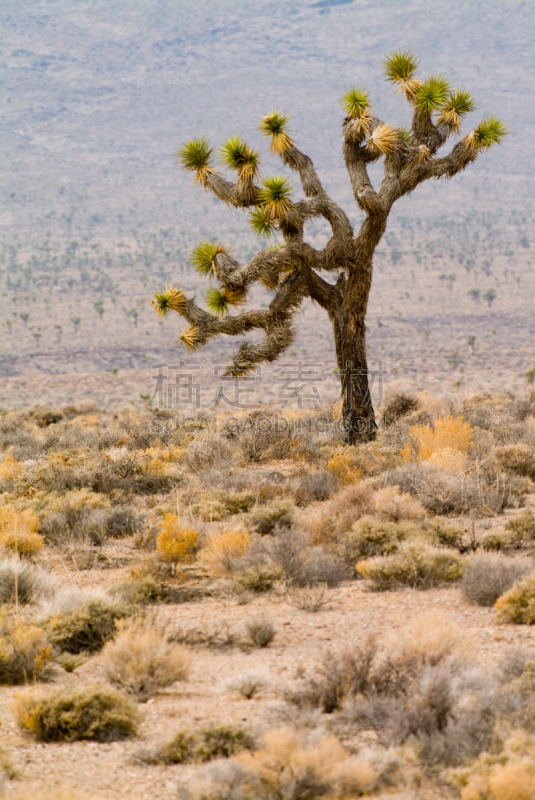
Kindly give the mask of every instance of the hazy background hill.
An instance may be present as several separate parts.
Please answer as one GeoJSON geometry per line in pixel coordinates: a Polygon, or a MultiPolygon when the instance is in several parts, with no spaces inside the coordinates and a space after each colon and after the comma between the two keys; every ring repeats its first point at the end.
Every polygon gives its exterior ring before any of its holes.
{"type": "MultiPolygon", "coordinates": [[[[434,2],[396,0],[335,2],[227,0],[192,2],[114,0],[2,2],[2,234],[0,276],[2,300],[1,403],[8,405],[42,402],[69,402],[82,396],[109,405],[127,402],[151,391],[151,364],[185,356],[175,344],[179,318],[160,323],[146,300],[169,280],[201,296],[206,288],[189,269],[188,254],[195,241],[207,237],[224,240],[241,259],[249,258],[260,246],[242,213],[226,209],[191,185],[191,176],[178,169],[173,154],[186,139],[205,133],[216,146],[236,131],[264,150],[263,173],[281,172],[280,164],[268,154],[257,130],[259,118],[274,107],[291,114],[293,135],[315,162],[327,188],[357,224],[360,216],[352,199],[340,149],[340,93],[352,83],[368,88],[379,116],[398,124],[409,121],[409,109],[382,79],[381,60],[390,50],[409,47],[419,55],[423,75],[439,71],[475,94],[479,106],[466,123],[467,131],[486,113],[497,113],[512,131],[505,142],[452,182],[434,182],[397,204],[377,256],[375,281],[370,305],[369,342],[371,361],[382,360],[388,379],[435,391],[520,385],[535,360],[533,245],[533,27],[535,8],[530,2],[441,0],[434,2]]],[[[307,306],[291,360],[303,357],[324,364],[324,392],[334,394],[336,381],[329,327],[319,312],[307,306]]],[[[237,345],[230,340],[218,342],[186,360],[200,365],[208,402],[215,392],[212,364],[224,362],[237,345]]],[[[276,400],[278,368],[263,372],[261,399],[276,400]]],[[[314,224],[309,232],[312,243],[325,240],[326,228],[314,224]]],[[[269,299],[257,290],[252,299],[261,304],[269,299]]]]}

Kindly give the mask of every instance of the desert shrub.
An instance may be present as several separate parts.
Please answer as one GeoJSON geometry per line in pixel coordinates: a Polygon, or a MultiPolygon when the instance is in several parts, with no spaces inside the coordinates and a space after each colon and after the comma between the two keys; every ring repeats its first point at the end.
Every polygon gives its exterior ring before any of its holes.
{"type": "MultiPolygon", "coordinates": [[[[6,453],[2,462],[0,462],[0,486],[5,490],[12,487],[14,482],[16,482],[24,473],[24,467],[22,463],[11,455],[6,453]]],[[[3,519],[2,509],[0,512],[0,527],[1,527],[3,519]]]]}
{"type": "Polygon", "coordinates": [[[484,753],[474,762],[455,772],[452,776],[455,782],[465,786],[461,792],[461,800],[531,800],[535,795],[535,743],[532,735],[527,735],[522,731],[516,731],[503,744],[498,752],[484,753]]]}
{"type": "Polygon", "coordinates": [[[392,486],[388,486],[376,491],[374,497],[375,510],[388,519],[395,521],[404,519],[408,520],[421,519],[425,517],[425,509],[421,503],[410,494],[399,491],[399,487],[392,486]]]}
{"type": "Polygon", "coordinates": [[[347,568],[338,557],[327,552],[321,546],[310,546],[302,534],[294,530],[278,529],[273,536],[259,541],[252,545],[244,560],[244,566],[267,566],[276,572],[280,578],[284,578],[291,586],[304,586],[323,583],[331,587],[337,586],[341,581],[349,577],[347,568]]]}
{"type": "Polygon", "coordinates": [[[160,559],[169,563],[175,566],[180,563],[188,563],[193,559],[197,550],[198,532],[182,523],[176,514],[166,514],[161,523],[161,529],[157,537],[157,552],[160,559]]]}
{"type": "Polygon", "coordinates": [[[459,515],[477,512],[482,515],[493,515],[514,504],[516,498],[525,491],[525,486],[516,484],[501,473],[483,470],[479,476],[473,471],[464,475],[445,471],[430,462],[408,463],[387,473],[386,477],[388,484],[399,486],[401,491],[410,493],[420,501],[427,510],[437,515],[459,515]]]}
{"type": "Polygon", "coordinates": [[[234,574],[234,583],[239,592],[249,592],[262,593],[270,591],[276,582],[281,579],[282,575],[281,570],[274,565],[262,564],[252,564],[236,571],[234,574]]]}
{"type": "Polygon", "coordinates": [[[30,558],[37,554],[42,548],[44,543],[43,537],[38,533],[40,525],[39,518],[30,510],[18,511],[12,506],[8,504],[0,507],[0,549],[16,554],[24,558],[30,558]]]}
{"type": "Polygon", "coordinates": [[[339,482],[331,470],[316,470],[306,473],[301,477],[297,486],[296,486],[294,495],[297,505],[304,506],[313,501],[326,501],[339,487],[339,482]]]}
{"type": "Polygon", "coordinates": [[[354,522],[366,514],[372,513],[374,509],[372,500],[373,494],[371,487],[363,483],[349,486],[336,493],[333,497],[313,509],[309,508],[299,516],[300,527],[306,532],[311,542],[315,544],[330,544],[334,543],[349,530],[354,522]]]}
{"type": "MultiPolygon", "coordinates": [[[[410,437],[416,452],[416,457],[425,461],[431,461],[444,450],[451,455],[455,453],[467,454],[472,446],[472,428],[460,415],[456,418],[450,415],[444,418],[437,419],[432,427],[428,425],[415,425],[410,430],[410,437]]],[[[463,466],[465,459],[463,459],[458,463],[463,466]]],[[[410,448],[404,452],[409,456],[410,448]]]]}
{"type": "Polygon", "coordinates": [[[189,444],[184,457],[184,460],[188,468],[193,472],[197,473],[206,468],[210,468],[223,469],[230,466],[235,458],[234,448],[227,438],[215,433],[205,432],[197,437],[189,444]]]}
{"type": "Polygon", "coordinates": [[[19,559],[11,558],[0,560],[0,603],[17,603],[27,604],[49,595],[54,591],[55,584],[45,571],[19,559]]]}
{"type": "Polygon", "coordinates": [[[165,587],[161,584],[151,575],[147,575],[139,578],[132,577],[113,585],[110,589],[110,594],[124,604],[132,606],[138,605],[146,605],[152,603],[157,603],[163,601],[166,597],[165,587]]]}
{"type": "Polygon", "coordinates": [[[254,410],[241,420],[234,419],[227,422],[224,428],[224,435],[236,442],[242,455],[246,461],[256,461],[287,458],[294,454],[298,441],[294,435],[290,422],[282,417],[276,411],[254,410]]]}
{"type": "Polygon", "coordinates": [[[351,529],[345,536],[343,540],[345,560],[350,564],[354,565],[358,560],[383,555],[390,555],[398,550],[402,542],[413,539],[423,541],[427,539],[428,543],[438,543],[424,536],[424,529],[421,525],[405,521],[400,523],[378,520],[368,515],[354,523],[351,529]]]}
{"type": "Polygon", "coordinates": [[[530,509],[526,509],[517,516],[507,521],[505,528],[509,535],[509,541],[514,545],[518,547],[532,545],[535,541],[535,515],[530,509]]]}
{"type": "Polygon", "coordinates": [[[357,571],[365,578],[372,582],[372,588],[381,591],[393,589],[403,586],[423,589],[430,588],[459,580],[462,574],[464,561],[458,552],[445,548],[441,548],[412,542],[408,542],[401,545],[395,554],[388,556],[379,556],[358,562],[357,571]]]}
{"type": "Polygon", "coordinates": [[[460,585],[462,596],[471,604],[490,607],[494,605],[497,599],[520,579],[533,569],[533,564],[511,559],[503,556],[481,553],[469,557],[466,561],[460,585]]]}
{"type": "Polygon", "coordinates": [[[535,448],[523,443],[518,443],[499,448],[495,452],[496,457],[501,467],[506,470],[535,480],[535,448]]]}
{"type": "Polygon", "coordinates": [[[84,651],[96,652],[103,648],[105,643],[113,638],[116,632],[117,621],[125,617],[129,612],[128,607],[106,598],[88,596],[79,601],[74,607],[56,611],[48,619],[46,623],[46,629],[52,643],[61,650],[76,654],[84,651]]]}
{"type": "Polygon", "coordinates": [[[20,692],[14,699],[15,716],[20,727],[39,741],[47,742],[93,740],[103,742],[116,741],[136,734],[139,722],[139,715],[135,704],[118,690],[106,687],[86,687],[67,690],[61,689],[49,694],[39,693],[31,689],[20,692]]]}
{"type": "Polygon", "coordinates": [[[211,533],[199,553],[199,560],[206,565],[212,575],[223,575],[231,573],[236,567],[238,561],[246,552],[251,543],[251,538],[247,531],[230,529],[217,534],[211,533]]]}
{"type": "Polygon", "coordinates": [[[412,395],[400,392],[395,394],[387,400],[381,409],[381,416],[382,422],[385,427],[389,427],[403,417],[417,410],[420,406],[418,399],[412,395]]]}
{"type": "Polygon", "coordinates": [[[143,524],[142,520],[134,511],[130,506],[117,506],[109,510],[106,516],[105,527],[106,536],[112,538],[120,538],[133,535],[139,531],[143,524]]]}
{"type": "Polygon", "coordinates": [[[255,748],[256,742],[254,738],[247,730],[234,726],[217,726],[216,725],[194,731],[181,731],[161,748],[161,760],[167,764],[201,763],[221,758],[228,758],[246,750],[251,750],[255,748]]]}
{"type": "Polygon", "coordinates": [[[287,594],[287,601],[293,606],[301,610],[314,613],[319,611],[325,606],[328,601],[328,595],[325,584],[319,584],[308,586],[291,588],[287,594]]]}
{"type": "Polygon", "coordinates": [[[245,672],[238,675],[229,682],[226,688],[230,691],[235,692],[246,699],[251,699],[267,687],[268,683],[264,676],[249,672],[245,672]]]}
{"type": "Polygon", "coordinates": [[[276,527],[283,527],[290,528],[294,522],[295,516],[295,508],[293,503],[290,499],[280,498],[264,505],[258,507],[252,511],[252,524],[255,531],[261,535],[271,534],[276,527]]]}
{"type": "Polygon", "coordinates": [[[86,488],[69,490],[61,497],[54,498],[49,504],[41,519],[41,531],[47,542],[57,545],[64,544],[72,540],[79,541],[89,540],[95,544],[101,544],[106,538],[106,531],[108,518],[112,513],[110,499],[105,495],[96,493],[86,488]]]}
{"type": "Polygon", "coordinates": [[[335,479],[342,485],[349,486],[355,483],[361,479],[362,473],[355,462],[355,455],[353,452],[343,451],[345,452],[336,453],[331,457],[327,463],[327,467],[331,472],[335,479]]]}
{"type": "Polygon", "coordinates": [[[246,634],[250,642],[256,647],[263,648],[268,646],[273,640],[276,634],[276,628],[270,620],[264,617],[260,616],[248,620],[245,624],[245,628],[246,634]]]}
{"type": "MultiPolygon", "coordinates": [[[[374,758],[374,753],[362,751],[358,756],[352,756],[335,737],[325,737],[313,744],[309,744],[304,733],[285,728],[267,732],[263,737],[264,747],[253,753],[244,753],[236,759],[244,770],[242,792],[231,795],[239,800],[269,800],[273,798],[296,798],[345,797],[358,796],[375,788],[381,783],[382,773],[390,773],[395,762],[391,759],[374,758]]],[[[235,778],[234,783],[240,785],[235,778]]]]}
{"type": "Polygon", "coordinates": [[[113,685],[135,695],[138,700],[146,701],[162,688],[187,678],[192,658],[190,652],[182,646],[168,640],[164,633],[138,620],[119,622],[116,638],[105,645],[102,655],[106,675],[113,685]]]}
{"type": "Polygon", "coordinates": [[[535,623],[535,572],[532,572],[514,585],[514,586],[503,594],[496,602],[496,607],[497,611],[496,620],[499,623],[526,624],[530,625],[535,623]]]}
{"type": "Polygon", "coordinates": [[[46,677],[50,666],[51,647],[43,631],[38,627],[25,624],[18,619],[14,620],[5,614],[0,614],[0,685],[13,685],[38,680],[46,677]]]}

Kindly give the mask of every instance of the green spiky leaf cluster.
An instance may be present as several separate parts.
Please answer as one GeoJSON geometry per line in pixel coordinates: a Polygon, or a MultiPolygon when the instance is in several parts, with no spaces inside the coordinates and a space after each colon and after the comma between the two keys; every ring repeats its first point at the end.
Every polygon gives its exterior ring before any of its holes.
{"type": "Polygon", "coordinates": [[[411,141],[412,136],[411,132],[407,127],[403,126],[402,126],[397,129],[398,131],[399,138],[403,141],[407,143],[411,141]]]}
{"type": "Polygon", "coordinates": [[[269,220],[278,219],[283,219],[287,216],[292,204],[290,197],[292,190],[291,186],[285,177],[280,175],[266,178],[262,183],[259,192],[261,202],[264,206],[265,213],[269,220]]]}
{"type": "Polygon", "coordinates": [[[285,129],[289,119],[288,115],[284,115],[274,109],[274,111],[262,118],[260,127],[261,131],[267,136],[276,135],[286,133],[285,129]]]}
{"type": "Polygon", "coordinates": [[[391,82],[403,82],[411,80],[418,67],[418,61],[412,52],[407,50],[393,52],[387,57],[383,63],[386,79],[391,82]]]}
{"type": "Polygon", "coordinates": [[[154,295],[153,305],[157,312],[161,317],[165,316],[170,309],[170,293],[169,289],[159,293],[157,291],[154,295]]]}
{"type": "Polygon", "coordinates": [[[190,258],[192,265],[197,272],[202,275],[212,277],[213,275],[213,263],[215,256],[219,253],[225,252],[223,246],[208,240],[204,240],[196,245],[193,249],[190,258]]]}
{"type": "Polygon", "coordinates": [[[424,84],[419,87],[415,94],[415,104],[422,110],[428,113],[435,111],[443,106],[450,91],[450,85],[448,81],[444,76],[438,75],[434,75],[427,79],[424,84]]]}
{"type": "Polygon", "coordinates": [[[254,232],[259,236],[266,237],[266,238],[277,230],[276,226],[266,212],[265,206],[259,206],[252,211],[249,216],[249,223],[254,232]]]}
{"type": "Polygon", "coordinates": [[[194,139],[182,146],[176,154],[184,168],[190,170],[198,172],[209,167],[210,160],[213,150],[207,141],[206,136],[198,139],[194,139]]]}
{"type": "Polygon", "coordinates": [[[476,106],[475,101],[471,94],[467,90],[457,89],[453,92],[450,92],[445,101],[441,109],[443,112],[451,110],[460,117],[474,110],[476,106]]]}
{"type": "Polygon", "coordinates": [[[209,311],[217,316],[221,316],[225,314],[229,311],[229,304],[228,299],[224,291],[215,287],[208,290],[206,297],[206,303],[209,311]]]}
{"type": "Polygon", "coordinates": [[[503,122],[492,116],[484,119],[474,131],[474,138],[476,143],[479,148],[488,148],[495,144],[500,144],[503,137],[507,134],[507,130],[503,122]]]}
{"type": "Polygon", "coordinates": [[[363,89],[351,87],[341,96],[341,104],[349,118],[360,118],[369,105],[368,94],[363,89]]]}
{"type": "Polygon", "coordinates": [[[271,136],[271,151],[280,155],[289,149],[293,143],[286,130],[289,117],[275,110],[261,119],[260,129],[264,136],[271,136]]]}
{"type": "Polygon", "coordinates": [[[236,170],[240,170],[249,165],[255,173],[259,165],[259,153],[251,148],[249,145],[238,136],[233,136],[228,139],[220,149],[221,159],[224,164],[231,169],[236,170]]]}

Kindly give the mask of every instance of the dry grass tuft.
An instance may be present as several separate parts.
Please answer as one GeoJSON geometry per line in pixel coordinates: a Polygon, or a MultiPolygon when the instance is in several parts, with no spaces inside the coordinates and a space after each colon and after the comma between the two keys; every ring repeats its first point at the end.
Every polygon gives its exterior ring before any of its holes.
{"type": "Polygon", "coordinates": [[[245,622],[245,629],[248,639],[255,647],[264,648],[268,646],[273,640],[276,634],[276,629],[273,623],[268,619],[264,617],[255,617],[245,622]]]}
{"type": "Polygon", "coordinates": [[[396,521],[403,519],[411,520],[424,518],[426,514],[425,508],[419,501],[409,494],[400,492],[399,487],[393,486],[389,486],[375,491],[374,502],[376,511],[388,519],[396,521]]]}
{"type": "Polygon", "coordinates": [[[113,685],[136,696],[138,700],[145,701],[156,694],[159,689],[187,679],[192,659],[190,651],[178,644],[169,641],[164,634],[142,620],[124,621],[118,624],[118,632],[114,640],[105,645],[102,655],[102,659],[107,677],[113,685]]]}
{"type": "Polygon", "coordinates": [[[0,560],[0,603],[30,604],[44,597],[50,596],[56,587],[55,583],[45,571],[25,562],[15,558],[0,560]]]}

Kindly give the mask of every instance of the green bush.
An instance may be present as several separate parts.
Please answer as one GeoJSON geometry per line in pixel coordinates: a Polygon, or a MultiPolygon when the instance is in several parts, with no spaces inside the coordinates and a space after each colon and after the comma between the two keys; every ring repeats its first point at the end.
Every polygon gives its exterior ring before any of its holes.
{"type": "Polygon", "coordinates": [[[446,525],[441,522],[415,522],[407,520],[402,520],[395,522],[380,520],[368,515],[354,523],[344,539],[345,558],[349,563],[353,564],[360,560],[373,557],[390,555],[398,551],[402,543],[410,541],[441,547],[456,547],[459,543],[461,535],[459,529],[446,525]]]}
{"type": "Polygon", "coordinates": [[[26,690],[16,697],[14,703],[15,712],[19,726],[40,741],[49,742],[91,740],[110,743],[136,734],[140,719],[136,705],[119,691],[105,687],[98,688],[86,687],[66,691],[58,690],[51,694],[36,693],[35,690],[26,690]]]}
{"type": "Polygon", "coordinates": [[[294,521],[295,507],[292,500],[281,498],[273,501],[265,505],[259,507],[252,512],[252,523],[256,532],[262,535],[271,534],[276,527],[291,527],[294,521]]]}
{"type": "Polygon", "coordinates": [[[499,623],[526,624],[529,625],[535,624],[535,572],[532,573],[517,583],[500,597],[496,602],[496,607],[497,611],[496,620],[499,623]]]}
{"type": "Polygon", "coordinates": [[[401,545],[395,554],[388,556],[379,556],[362,561],[357,564],[357,571],[364,577],[370,580],[373,588],[380,591],[393,589],[403,586],[424,589],[459,580],[462,575],[464,560],[455,550],[430,546],[422,543],[406,542],[401,545]]]}
{"type": "Polygon", "coordinates": [[[231,726],[213,726],[193,732],[187,731],[181,731],[169,742],[162,747],[162,760],[168,764],[177,764],[205,762],[220,758],[228,758],[244,750],[254,749],[255,739],[245,730],[231,726]]]}
{"type": "Polygon", "coordinates": [[[93,599],[88,602],[71,610],[54,614],[48,621],[46,625],[51,642],[61,650],[71,653],[79,653],[83,651],[96,652],[115,636],[117,620],[127,616],[129,611],[127,606],[100,599],[93,599]]]}
{"type": "Polygon", "coordinates": [[[267,592],[271,590],[275,582],[281,578],[282,574],[280,569],[266,565],[254,565],[238,571],[234,575],[234,582],[238,591],[251,591],[259,593],[267,592]]]}

